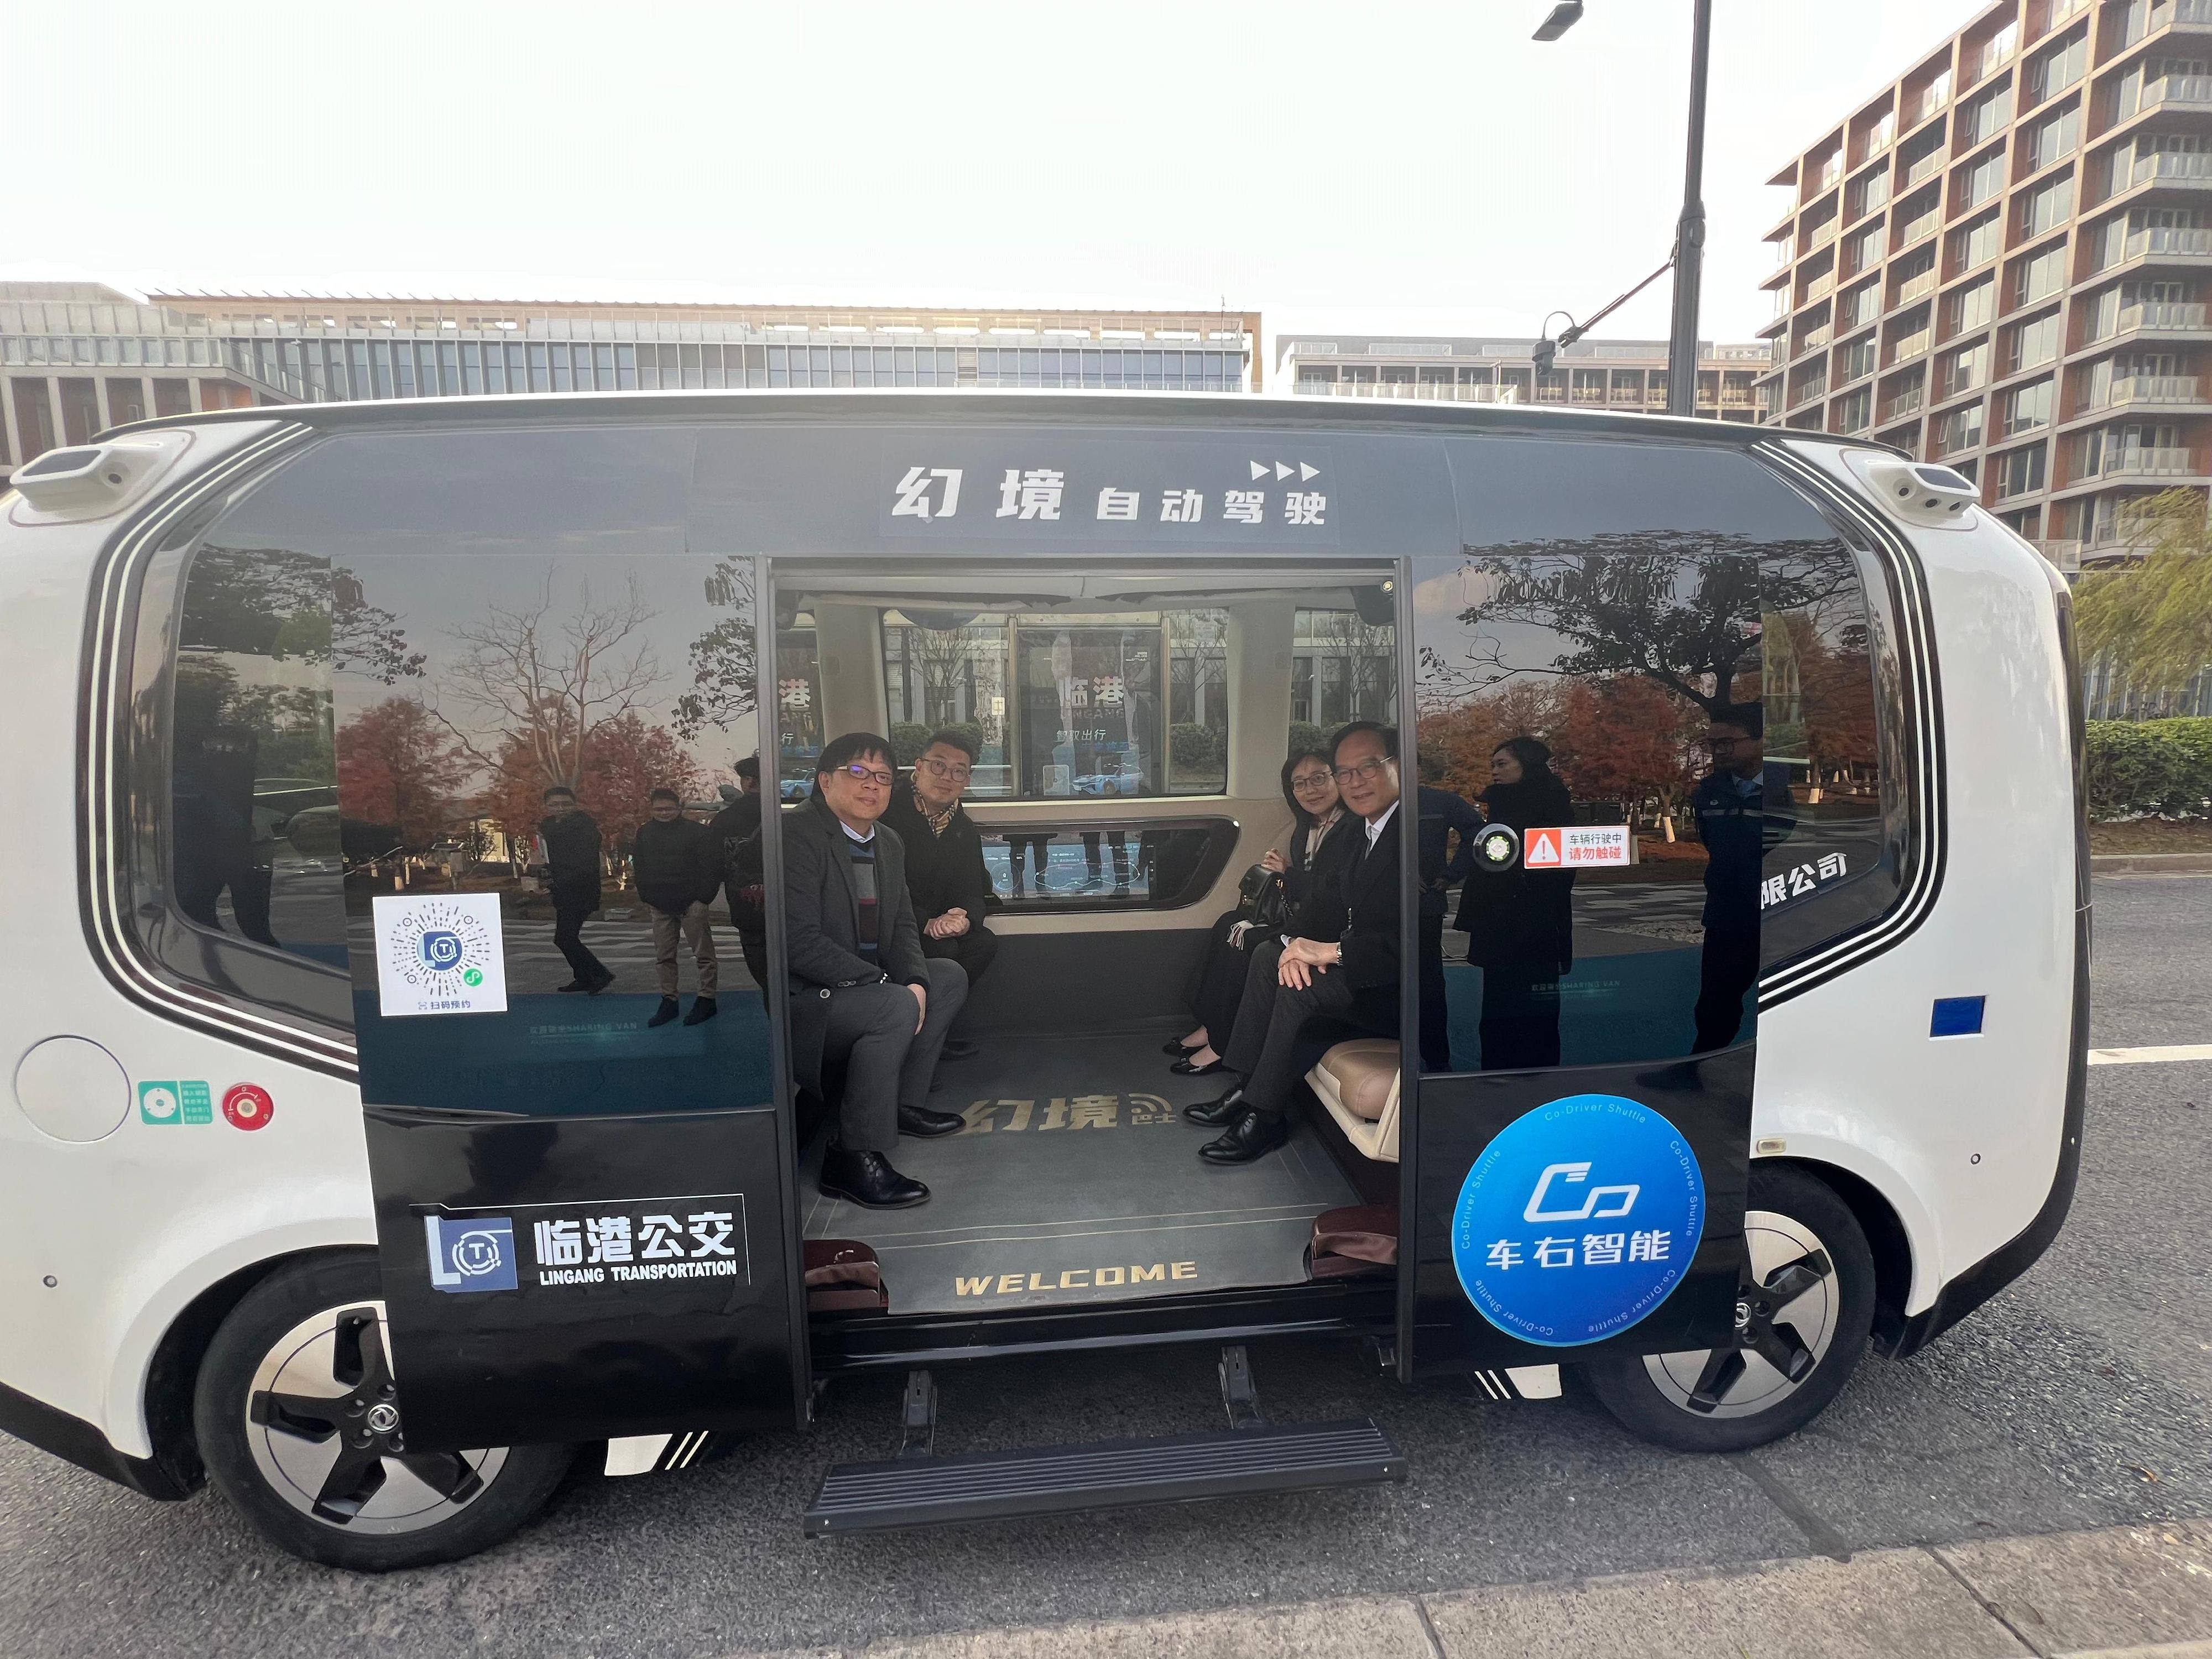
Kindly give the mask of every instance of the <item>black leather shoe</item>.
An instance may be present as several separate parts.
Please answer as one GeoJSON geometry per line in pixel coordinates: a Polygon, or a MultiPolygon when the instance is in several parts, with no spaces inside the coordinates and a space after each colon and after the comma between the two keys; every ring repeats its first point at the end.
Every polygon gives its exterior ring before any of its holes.
{"type": "Polygon", "coordinates": [[[603,968],[597,978],[586,988],[587,994],[596,996],[614,982],[616,976],[614,973],[603,968]]]}
{"type": "Polygon", "coordinates": [[[1195,1052],[1206,1044],[1188,1045],[1178,1040],[1170,1040],[1162,1045],[1161,1053],[1171,1058],[1183,1058],[1195,1052]]]}
{"type": "Polygon", "coordinates": [[[582,979],[572,979],[571,981],[556,988],[556,991],[562,994],[586,992],[592,988],[582,979]]]}
{"type": "Polygon", "coordinates": [[[819,1184],[823,1192],[872,1209],[910,1207],[927,1201],[929,1196],[927,1187],[897,1172],[882,1153],[832,1146],[825,1149],[819,1184]]]}
{"type": "Polygon", "coordinates": [[[687,1026],[696,1025],[715,1017],[718,1012],[717,1000],[710,997],[695,996],[694,1003],[682,1022],[687,1026]]]}
{"type": "Polygon", "coordinates": [[[1184,1108],[1183,1115],[1187,1120],[1206,1127],[1223,1127],[1233,1123],[1249,1109],[1239,1084],[1213,1101],[1184,1108]]]}
{"type": "Polygon", "coordinates": [[[678,999],[672,996],[663,996],[655,1012],[646,1022],[647,1028],[656,1028],[675,1020],[680,1012],[678,999]]]}
{"type": "Polygon", "coordinates": [[[1201,1066],[1194,1064],[1190,1058],[1186,1057],[1174,1062],[1170,1068],[1171,1073],[1177,1075],[1200,1076],[1211,1075],[1225,1068],[1225,1062],[1218,1057],[1201,1066]]]}
{"type": "Polygon", "coordinates": [[[1285,1146],[1289,1139],[1288,1125],[1283,1115],[1248,1108],[1222,1136],[1200,1148],[1200,1157],[1212,1164],[1231,1165],[1251,1163],[1285,1146]]]}
{"type": "Polygon", "coordinates": [[[956,1133],[965,1127],[965,1119],[957,1115],[934,1111],[927,1109],[902,1106],[896,1110],[899,1133],[925,1139],[940,1137],[956,1133]]]}

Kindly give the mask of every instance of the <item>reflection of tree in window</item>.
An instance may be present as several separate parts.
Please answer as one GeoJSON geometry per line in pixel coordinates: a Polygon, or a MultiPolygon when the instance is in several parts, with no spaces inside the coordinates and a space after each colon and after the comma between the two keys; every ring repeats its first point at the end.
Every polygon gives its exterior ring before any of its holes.
{"type": "Polygon", "coordinates": [[[749,557],[726,557],[720,560],[703,584],[708,606],[724,614],[686,647],[693,678],[691,689],[675,701],[672,725],[687,740],[695,740],[708,726],[727,732],[756,713],[757,702],[756,593],[754,564],[749,557]]]}
{"type": "Polygon", "coordinates": [[[360,674],[388,684],[421,673],[423,656],[410,652],[397,616],[369,604],[354,573],[325,560],[280,549],[206,547],[193,555],[185,574],[172,685],[172,883],[176,908],[198,925],[270,945],[316,939],[329,933],[334,918],[318,913],[333,896],[339,848],[331,682],[332,671],[360,674]]]}

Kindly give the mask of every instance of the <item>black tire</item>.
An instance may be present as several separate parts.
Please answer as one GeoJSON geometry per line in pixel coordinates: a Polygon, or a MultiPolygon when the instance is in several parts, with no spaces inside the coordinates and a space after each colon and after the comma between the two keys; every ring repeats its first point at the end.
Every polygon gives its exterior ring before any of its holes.
{"type": "Polygon", "coordinates": [[[1738,1341],[1729,1347],[1679,1354],[1614,1357],[1586,1364],[1583,1376],[1602,1405],[1637,1437],[1674,1449],[1714,1453],[1739,1451],[1769,1443],[1802,1428],[1836,1398],[1867,1349],[1875,1311],[1875,1279],[1870,1249],[1852,1212],[1827,1184],[1802,1169],[1753,1165],[1745,1219],[1751,1260],[1739,1297],[1738,1341]]]}
{"type": "Polygon", "coordinates": [[[352,1252],[307,1259],[277,1269],[243,1298],[218,1328],[197,1374],[194,1428],[210,1481],[273,1544],[303,1559],[356,1571],[378,1572],[461,1559],[500,1542],[538,1513],[559,1485],[574,1457],[571,1446],[500,1447],[447,1455],[406,1451],[397,1387],[390,1376],[378,1267],[373,1255],[352,1252]]]}

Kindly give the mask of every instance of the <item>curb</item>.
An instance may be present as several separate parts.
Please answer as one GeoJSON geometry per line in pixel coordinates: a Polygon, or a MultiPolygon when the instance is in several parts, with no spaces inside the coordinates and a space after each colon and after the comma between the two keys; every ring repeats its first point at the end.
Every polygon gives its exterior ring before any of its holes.
{"type": "Polygon", "coordinates": [[[2187,853],[2180,854],[2094,854],[2090,860],[2093,874],[2184,874],[2212,873],[2212,853],[2187,853]]]}
{"type": "Polygon", "coordinates": [[[1754,1563],[1737,1567],[1642,1573],[1492,1588],[896,1638],[858,1647],[787,1650],[786,1659],[1158,1659],[1185,1653],[1223,1659],[1848,1659],[1865,1654],[1909,1655],[1914,1659],[2212,1659],[2212,1521],[2194,1521],[1754,1563]]]}

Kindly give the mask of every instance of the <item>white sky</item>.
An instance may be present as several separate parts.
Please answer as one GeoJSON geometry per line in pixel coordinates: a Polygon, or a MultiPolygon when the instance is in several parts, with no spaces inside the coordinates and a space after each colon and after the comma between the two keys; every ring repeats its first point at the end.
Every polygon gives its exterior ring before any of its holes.
{"type": "MultiPolygon", "coordinates": [[[[1328,329],[1532,336],[1554,306],[1586,317],[1665,258],[1680,193],[1690,0],[1596,0],[1561,43],[1528,40],[1552,0],[1453,0],[1453,3],[903,3],[495,4],[15,0],[0,129],[9,185],[0,209],[0,278],[99,278],[128,286],[817,303],[1260,308],[1271,334],[1328,329]]],[[[1770,316],[1768,229],[1787,203],[1763,181],[1802,146],[1987,4],[1987,0],[1717,0],[1705,188],[1710,222],[1702,332],[1746,339],[1770,316]]],[[[1663,337],[1669,301],[1663,280],[1601,327],[1600,336],[1663,337]]]]}

